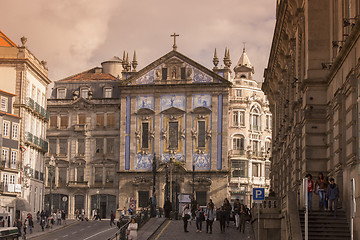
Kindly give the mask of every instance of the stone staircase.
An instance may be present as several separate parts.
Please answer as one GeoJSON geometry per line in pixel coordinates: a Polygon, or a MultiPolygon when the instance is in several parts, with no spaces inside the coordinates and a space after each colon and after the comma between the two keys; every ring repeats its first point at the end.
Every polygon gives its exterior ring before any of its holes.
{"type": "MultiPolygon", "coordinates": [[[[328,211],[314,211],[310,212],[308,220],[309,226],[308,224],[309,240],[350,240],[350,230],[348,222],[346,216],[345,212],[342,210],[338,210],[336,218],[334,218],[333,213],[328,211]]],[[[302,209],[299,213],[300,220],[303,238],[304,240],[305,224],[305,219],[304,212],[302,209]]]]}

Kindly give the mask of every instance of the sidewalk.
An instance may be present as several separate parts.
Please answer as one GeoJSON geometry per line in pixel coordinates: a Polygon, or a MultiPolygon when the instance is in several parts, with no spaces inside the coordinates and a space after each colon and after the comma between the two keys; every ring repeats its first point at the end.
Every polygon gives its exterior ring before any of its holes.
{"type": "Polygon", "coordinates": [[[138,239],[141,240],[146,240],[150,238],[161,226],[164,222],[165,222],[166,218],[159,218],[155,217],[157,218],[150,218],[146,224],[139,229],[138,234],[138,239]]]}
{"type": "Polygon", "coordinates": [[[52,229],[46,227],[44,231],[42,231],[40,224],[37,224],[35,220],[34,224],[33,232],[31,235],[29,232],[29,227],[27,230],[26,238],[28,239],[32,239],[46,234],[51,233],[60,229],[77,224],[79,221],[72,219],[67,219],[66,222],[66,224],[58,225],[55,224],[52,229]]]}

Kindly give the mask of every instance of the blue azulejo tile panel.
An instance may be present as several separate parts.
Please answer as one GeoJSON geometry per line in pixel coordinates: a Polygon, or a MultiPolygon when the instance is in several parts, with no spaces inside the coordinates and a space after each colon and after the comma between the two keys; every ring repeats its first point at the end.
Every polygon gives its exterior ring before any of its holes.
{"type": "Polygon", "coordinates": [[[207,74],[192,66],[188,64],[186,64],[186,67],[191,69],[191,75],[190,75],[193,82],[197,83],[206,82],[213,82],[213,78],[207,74]]]}
{"type": "Polygon", "coordinates": [[[194,154],[193,156],[193,160],[195,164],[195,170],[209,170],[211,169],[210,154],[194,154]]]}
{"type": "Polygon", "coordinates": [[[179,95],[173,94],[175,95],[163,95],[162,94],[160,103],[161,105],[161,111],[168,109],[172,107],[175,107],[185,111],[186,108],[185,103],[186,102],[185,99],[186,99],[185,95],[179,95]]]}
{"type": "Polygon", "coordinates": [[[170,158],[173,158],[177,160],[175,161],[184,162],[184,154],[171,154],[163,153],[161,156],[161,162],[166,163],[170,161],[170,158]]]}
{"type": "Polygon", "coordinates": [[[198,107],[203,107],[211,109],[212,99],[212,95],[210,94],[193,94],[192,101],[192,108],[194,109],[198,107]]]}
{"type": "Polygon", "coordinates": [[[136,85],[153,84],[155,79],[155,73],[156,69],[154,69],[144,75],[137,79],[136,78],[135,85],[136,85]]]}
{"type": "Polygon", "coordinates": [[[154,96],[150,95],[141,95],[137,96],[136,106],[136,110],[142,109],[145,108],[150,109],[154,111],[154,96]]]}
{"type": "Polygon", "coordinates": [[[135,169],[138,170],[152,170],[152,163],[153,155],[151,154],[145,155],[137,154],[136,157],[135,169]]]}

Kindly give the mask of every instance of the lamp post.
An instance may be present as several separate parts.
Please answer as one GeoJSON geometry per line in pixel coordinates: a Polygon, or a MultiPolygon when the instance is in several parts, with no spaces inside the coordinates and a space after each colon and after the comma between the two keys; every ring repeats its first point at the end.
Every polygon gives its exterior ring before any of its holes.
{"type": "Polygon", "coordinates": [[[54,156],[52,155],[50,158],[49,164],[48,169],[49,167],[50,181],[50,210],[52,214],[53,211],[53,200],[52,189],[53,181],[55,166],[56,165],[54,156]]]}
{"type": "Polygon", "coordinates": [[[193,162],[192,169],[192,192],[194,199],[195,197],[194,182],[195,176],[195,162],[193,162]]]}
{"type": "Polygon", "coordinates": [[[154,152],[153,162],[152,163],[153,179],[153,185],[152,194],[154,197],[156,186],[156,156],[154,152]]]}

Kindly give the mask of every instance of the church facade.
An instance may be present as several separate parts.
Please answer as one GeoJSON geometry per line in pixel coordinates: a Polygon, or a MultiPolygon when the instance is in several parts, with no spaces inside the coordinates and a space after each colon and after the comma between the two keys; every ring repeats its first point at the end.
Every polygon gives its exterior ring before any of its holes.
{"type": "MultiPolygon", "coordinates": [[[[163,206],[164,201],[168,196],[176,207],[179,194],[194,194],[200,204],[204,206],[210,198],[218,207],[227,195],[227,189],[229,164],[227,156],[228,144],[228,94],[231,83],[219,74],[204,67],[178,52],[175,49],[135,74],[124,71],[123,76],[128,79],[121,81],[120,143],[119,194],[119,209],[128,208],[134,199],[136,202],[136,208],[148,207],[149,197],[156,193],[159,208],[163,206]]],[[[227,69],[219,69],[218,73],[226,76],[227,69]]]]}

